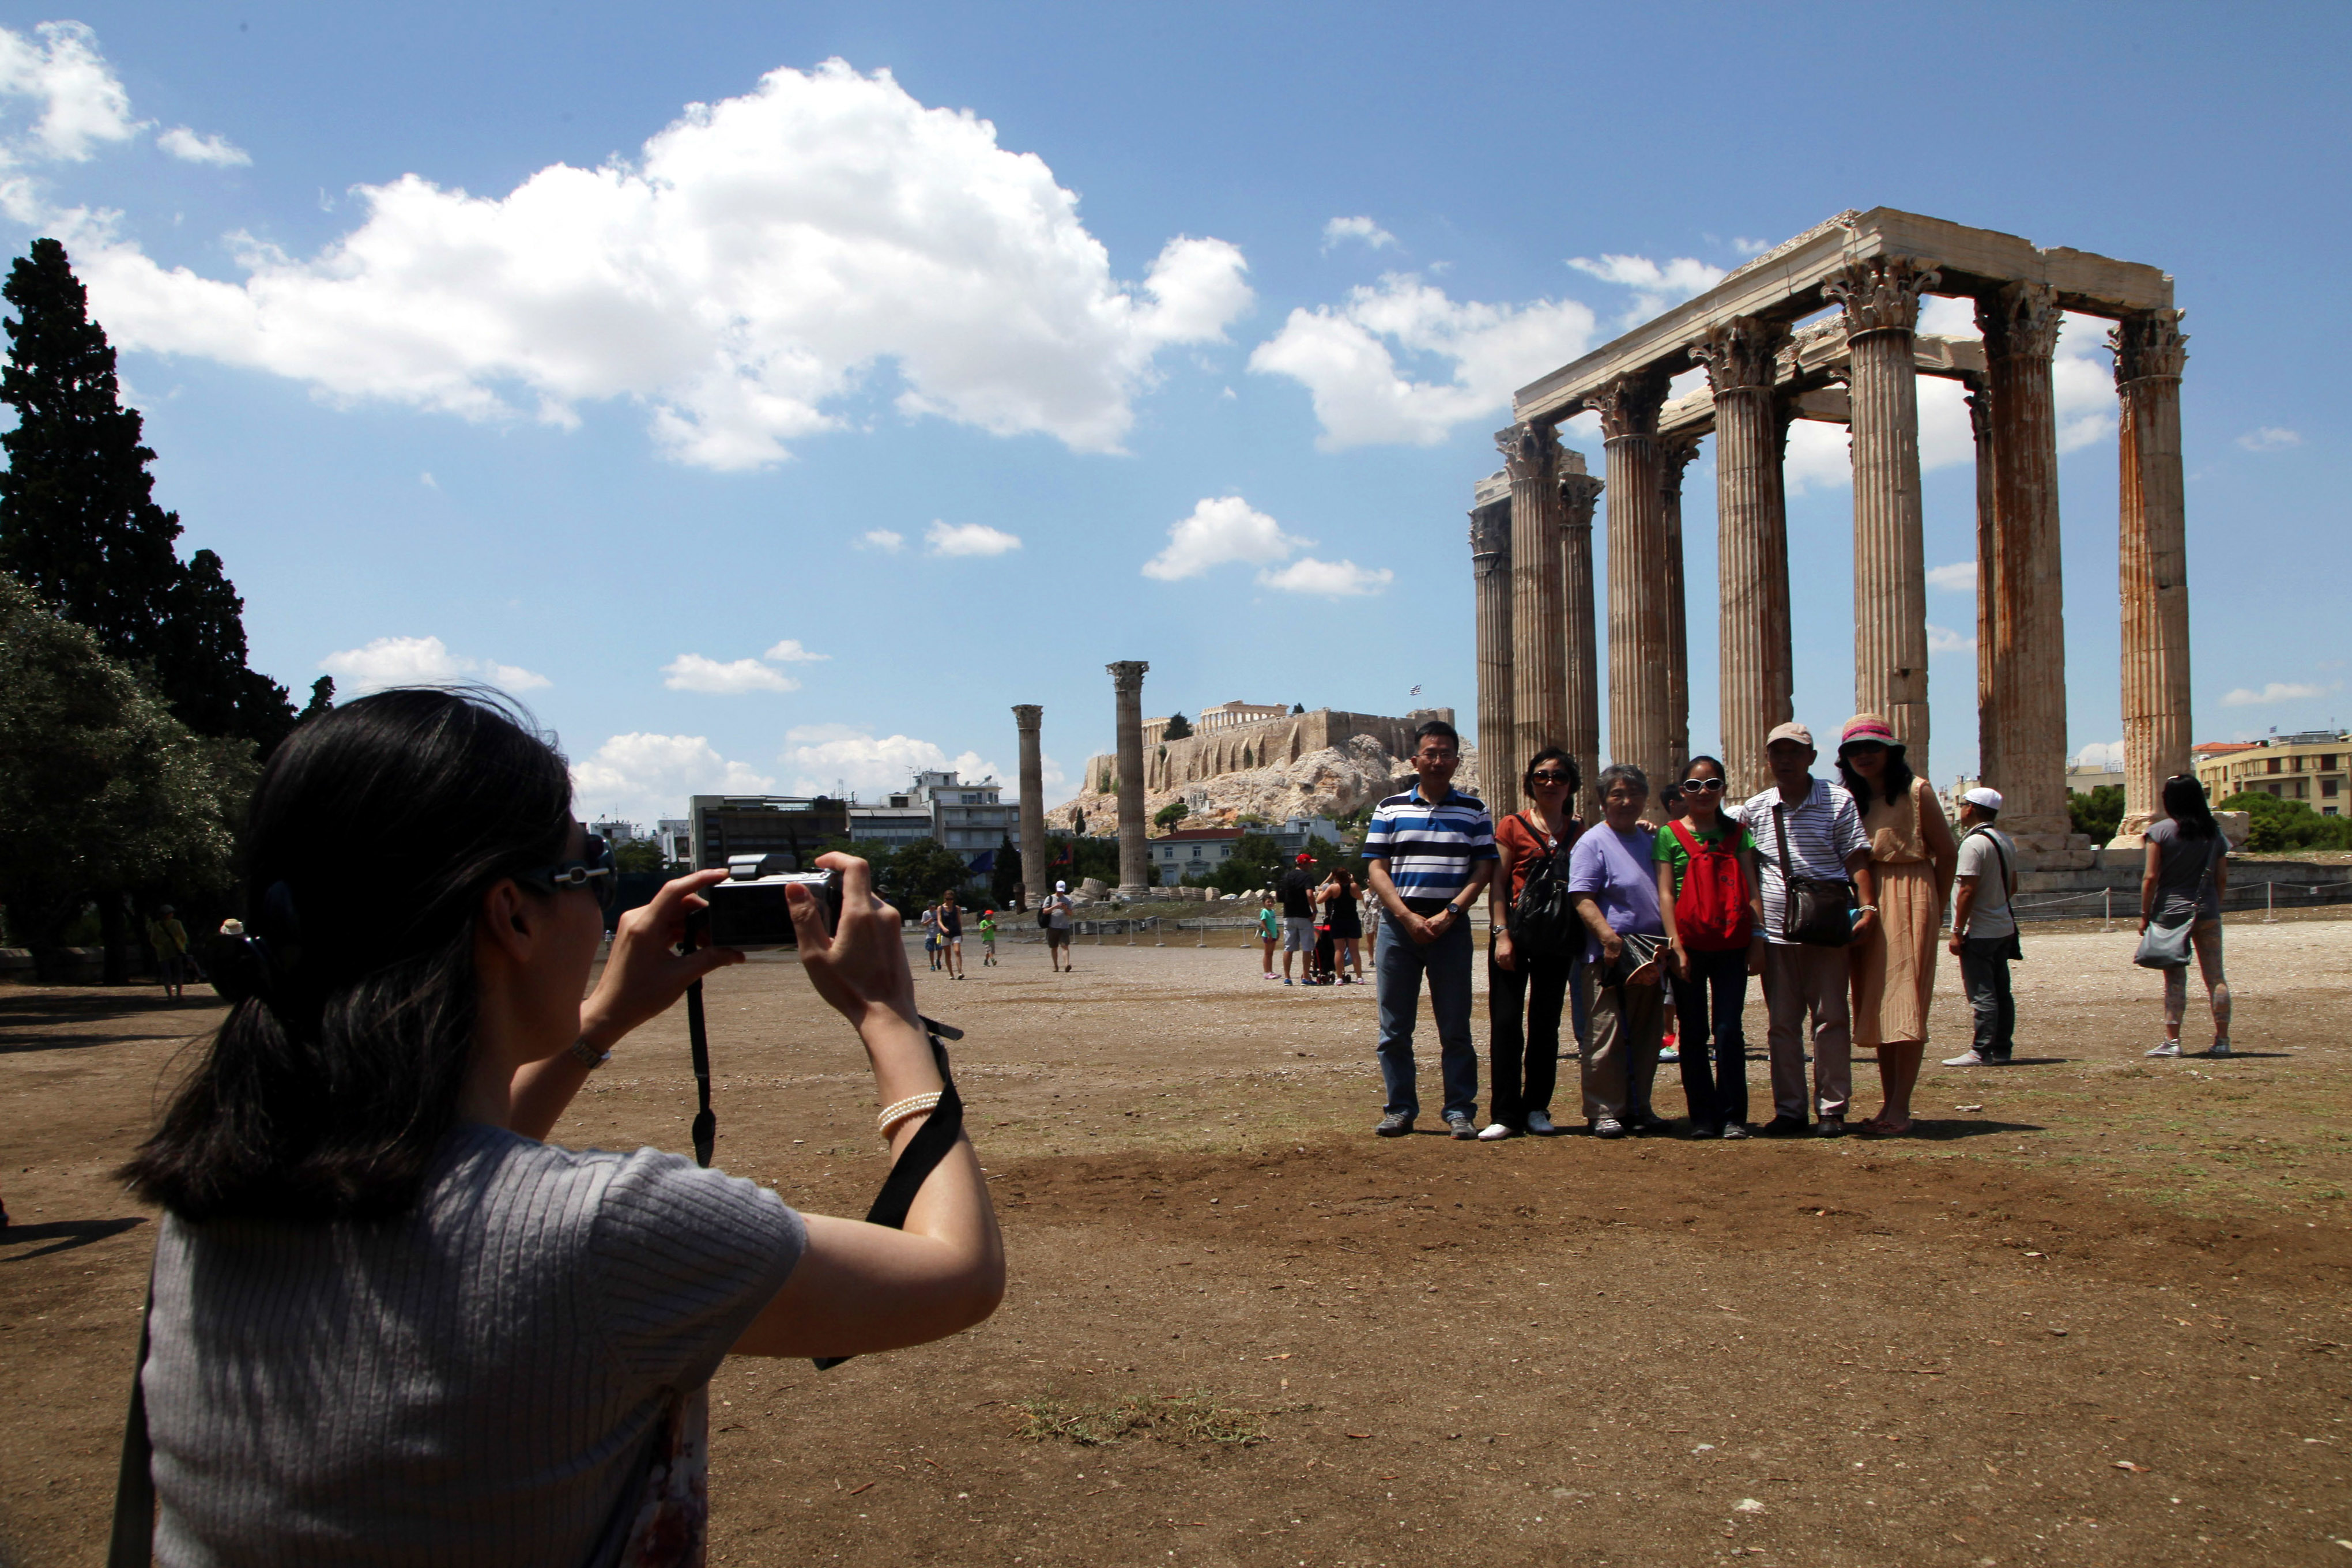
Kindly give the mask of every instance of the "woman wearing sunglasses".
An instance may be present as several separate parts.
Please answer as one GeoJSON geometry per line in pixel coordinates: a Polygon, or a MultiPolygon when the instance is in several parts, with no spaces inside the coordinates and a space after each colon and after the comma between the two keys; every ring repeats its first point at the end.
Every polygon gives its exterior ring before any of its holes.
{"type": "Polygon", "coordinates": [[[1654,850],[1659,901],[1671,948],[1670,976],[1680,1032],[1680,1067],[1694,1139],[1747,1139],[1748,1093],[1743,1016],[1747,978],[1763,972],[1765,939],[1754,838],[1745,826],[1722,812],[1727,779],[1720,761],[1704,754],[1690,760],[1678,790],[1683,809],[1657,835],[1654,850]]]}
{"type": "MultiPolygon", "coordinates": [[[[719,870],[682,877],[621,919],[602,976],[589,988],[614,879],[610,859],[573,818],[569,771],[554,749],[487,699],[441,690],[393,690],[341,706],[298,729],[264,770],[247,841],[249,920],[221,976],[234,1007],[124,1174],[140,1196],[162,1205],[142,1390],[155,1500],[152,1550],[158,1562],[670,1563],[702,1561],[707,1383],[726,1355],[841,1355],[906,1346],[950,1334],[989,1315],[1003,1288],[1000,1237],[973,1152],[960,1140],[922,1184],[902,1230],[793,1212],[773,1192],[660,1152],[576,1152],[543,1142],[585,1080],[628,1035],[740,952],[674,952],[719,870]]],[[[829,854],[845,892],[835,934],[804,889],[789,894],[805,973],[862,1037],[895,1158],[937,1105],[943,1077],[915,1012],[898,917],[873,895],[862,860],[829,854]]],[[[147,1561],[143,1506],[120,1521],[147,1561]]]]}

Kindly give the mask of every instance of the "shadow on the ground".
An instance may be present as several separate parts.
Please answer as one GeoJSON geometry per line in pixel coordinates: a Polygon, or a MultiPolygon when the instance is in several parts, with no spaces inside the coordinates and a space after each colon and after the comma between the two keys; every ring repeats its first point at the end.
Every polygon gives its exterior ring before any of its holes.
{"type": "Polygon", "coordinates": [[[189,1036],[199,1033],[213,1022],[204,1015],[219,1005],[207,987],[182,1001],[170,1000],[158,991],[128,987],[95,994],[80,988],[54,990],[12,987],[0,994],[0,1055],[47,1050],[70,1049],[171,1037],[168,1034],[139,1030],[108,1031],[89,1029],[85,1026],[184,1015],[189,1036]]]}
{"type": "Polygon", "coordinates": [[[17,1263],[73,1249],[116,1236],[147,1223],[145,1216],[129,1216],[104,1220],[53,1222],[32,1225],[12,1225],[0,1233],[0,1246],[11,1247],[29,1242],[50,1241],[51,1245],[7,1257],[0,1262],[17,1263]]]}

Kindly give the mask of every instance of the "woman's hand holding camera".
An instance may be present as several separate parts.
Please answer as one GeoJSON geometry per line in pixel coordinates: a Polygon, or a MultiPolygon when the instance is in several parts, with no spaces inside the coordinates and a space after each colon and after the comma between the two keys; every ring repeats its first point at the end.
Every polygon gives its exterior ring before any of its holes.
{"type": "Polygon", "coordinates": [[[865,861],[839,851],[821,856],[814,864],[842,875],[841,911],[835,931],[826,933],[822,905],[804,887],[792,886],[786,894],[804,968],[820,996],[861,1029],[877,1012],[891,1015],[909,1025],[919,1025],[910,971],[906,955],[899,912],[872,891],[870,867],[865,861]]]}
{"type": "Polygon", "coordinates": [[[667,883],[648,904],[621,915],[602,978],[581,1011],[581,1036],[598,1049],[607,1049],[622,1037],[676,1005],[688,985],[719,968],[745,961],[745,954],[735,949],[712,946],[684,954],[674,951],[684,936],[688,917],[708,906],[699,890],[727,879],[726,870],[698,871],[667,883]]]}

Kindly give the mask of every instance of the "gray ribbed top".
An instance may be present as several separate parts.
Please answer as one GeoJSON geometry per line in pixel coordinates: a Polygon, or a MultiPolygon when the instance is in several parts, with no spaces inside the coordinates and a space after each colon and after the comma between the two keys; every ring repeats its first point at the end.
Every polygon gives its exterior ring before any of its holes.
{"type": "Polygon", "coordinates": [[[620,1547],[669,1396],[699,1387],[792,1271],[806,1245],[803,1222],[775,1194],[663,1152],[577,1153],[471,1123],[453,1133],[415,1211],[381,1226],[165,1221],[158,1241],[150,1358],[143,1375],[159,1500],[159,1563],[547,1564],[568,1568],[610,1561],[620,1547]]]}

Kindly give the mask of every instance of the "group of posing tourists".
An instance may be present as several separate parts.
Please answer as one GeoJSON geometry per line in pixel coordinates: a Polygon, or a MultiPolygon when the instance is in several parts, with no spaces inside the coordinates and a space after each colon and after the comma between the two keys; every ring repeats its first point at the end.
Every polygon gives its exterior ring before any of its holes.
{"type": "MultiPolygon", "coordinates": [[[[1842,1135],[1850,1130],[1854,1047],[1876,1051],[1883,1103],[1853,1130],[1885,1137],[1911,1131],[1939,950],[1958,958],[1973,1016],[1972,1046],[1945,1066],[1998,1065],[2013,1060],[2016,1016],[2008,965],[2021,956],[2014,911],[2018,848],[1997,826],[2003,797],[1981,786],[1961,795],[1956,827],[1885,718],[1862,712],[1842,729],[1832,780],[1813,774],[1820,755],[1807,726],[1785,722],[1767,738],[1771,786],[1744,801],[1728,800],[1724,763],[1696,755],[1656,799],[1641,768],[1612,763],[1595,780],[1602,821],[1589,825],[1570,812],[1583,782],[1576,760],[1554,746],[1529,758],[1519,784],[1525,805],[1496,822],[1484,804],[1452,788],[1460,742],[1451,725],[1433,721],[1416,732],[1417,788],[1380,803],[1364,842],[1369,882],[1384,912],[1374,946],[1386,1137],[1411,1133],[1421,1111],[1412,1042],[1424,978],[1439,1035],[1444,1119],[1454,1138],[1491,1140],[1558,1131],[1551,1114],[1565,1013],[1577,1041],[1582,1119],[1602,1139],[1671,1131],[1651,1098],[1671,1008],[1691,1139],[1750,1136],[1743,1014],[1749,979],[1760,979],[1767,1013],[1772,1109],[1763,1136],[1842,1135]],[[1477,1063],[1471,1036],[1473,942],[1466,918],[1482,895],[1488,902],[1489,1118],[1475,1124],[1477,1063]]],[[[2212,1003],[2215,1055],[2229,1054],[2230,994],[2222,974],[2220,914],[2226,847],[2198,781],[2181,774],[2165,784],[2167,817],[2147,830],[2141,928],[2176,934],[2168,952],[2151,938],[2138,961],[2166,973],[2165,1039],[2148,1056],[2177,1055],[2192,948],[2212,1003]]]]}
{"type": "Polygon", "coordinates": [[[1339,868],[1318,881],[1312,871],[1313,855],[1301,851],[1272,893],[1263,898],[1257,919],[1264,979],[1275,981],[1274,959],[1278,944],[1283,954],[1280,979],[1284,984],[1329,985],[1364,983],[1360,952],[1369,898],[1348,869],[1339,868]],[[1293,967],[1295,958],[1304,971],[1294,983],[1293,967]]]}

